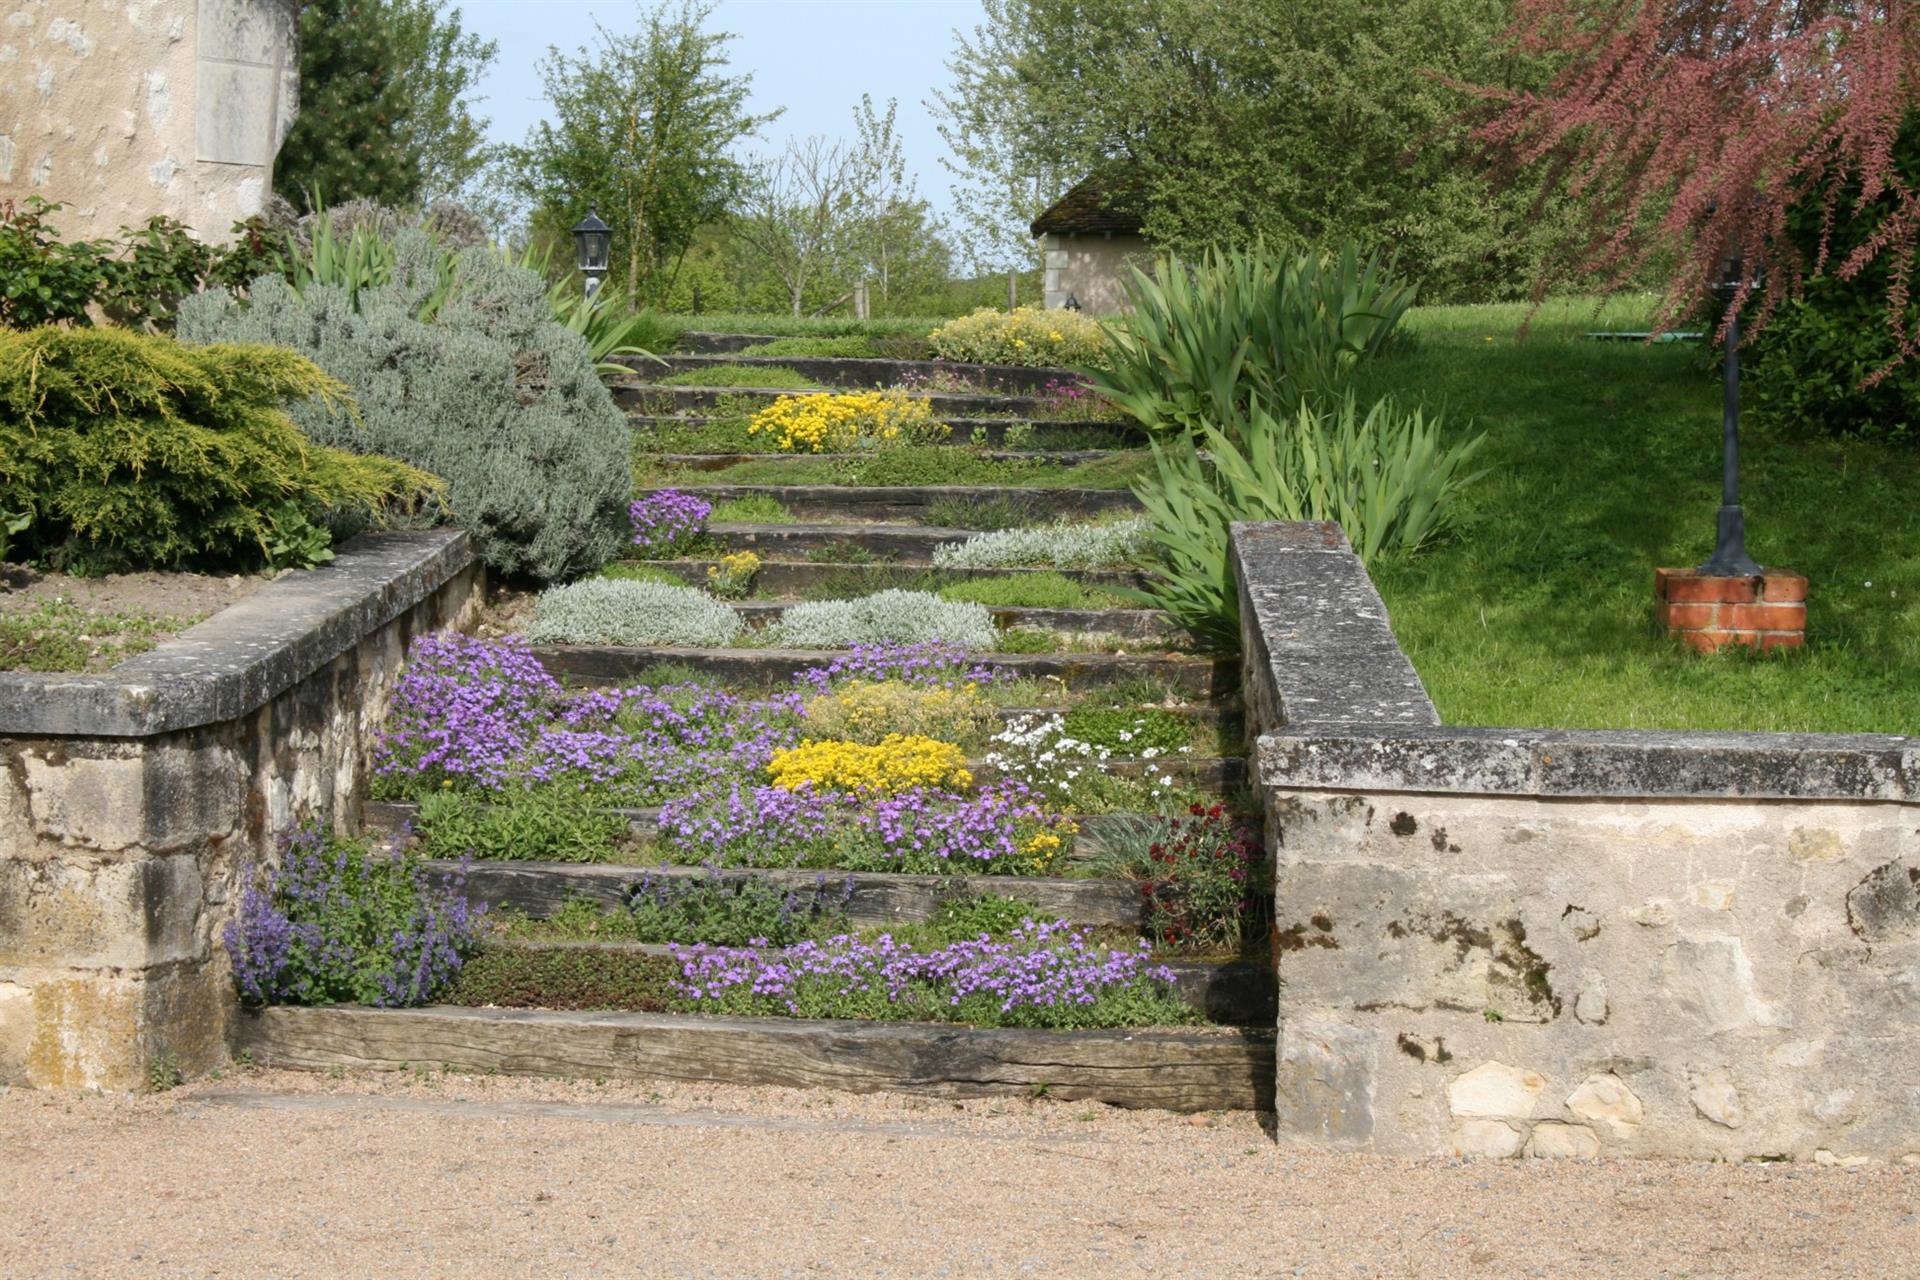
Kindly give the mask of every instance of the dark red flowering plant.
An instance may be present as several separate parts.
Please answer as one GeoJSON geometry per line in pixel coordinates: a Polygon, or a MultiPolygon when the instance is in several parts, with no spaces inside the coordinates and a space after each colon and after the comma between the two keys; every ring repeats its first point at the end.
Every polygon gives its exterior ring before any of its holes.
{"type": "Polygon", "coordinates": [[[1146,910],[1146,933],[1159,946],[1199,952],[1238,952],[1255,898],[1255,845],[1246,829],[1219,804],[1206,807],[1194,803],[1186,813],[1167,816],[1165,831],[1149,845],[1141,890],[1146,910]]]}
{"type": "MultiPolygon", "coordinates": [[[[1474,87],[1489,108],[1475,132],[1509,174],[1571,196],[1581,213],[1575,237],[1563,246],[1559,271],[1597,275],[1609,288],[1632,285],[1656,268],[1670,281],[1657,319],[1662,328],[1695,315],[1727,258],[1766,262],[1767,271],[1746,326],[1750,334],[1810,276],[1825,272],[1850,281],[1876,261],[1885,265],[1887,320],[1898,342],[1898,356],[1871,381],[1920,352],[1920,334],[1909,321],[1916,243],[1920,236],[1920,190],[1896,165],[1896,140],[1906,115],[1920,107],[1920,4],[1897,0],[1515,0],[1514,51],[1554,69],[1544,88],[1474,87]],[[1885,195],[1890,211],[1874,234],[1830,262],[1836,211],[1852,201],[1869,206],[1885,195]],[[1789,210],[1810,201],[1826,213],[1811,249],[1786,235],[1789,210]]],[[[1750,276],[1735,299],[1744,309],[1754,291],[1750,276]]],[[[1538,298],[1558,281],[1547,275],[1536,283],[1538,298]]]]}

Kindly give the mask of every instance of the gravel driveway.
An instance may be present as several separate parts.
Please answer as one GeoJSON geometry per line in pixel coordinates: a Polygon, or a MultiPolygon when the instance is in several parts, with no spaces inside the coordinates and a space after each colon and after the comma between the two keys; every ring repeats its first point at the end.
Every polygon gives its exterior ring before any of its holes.
{"type": "Polygon", "coordinates": [[[1622,1163],[1411,1161],[1277,1152],[1253,1116],[1177,1117],[1045,1100],[968,1102],[704,1086],[574,1083],[423,1074],[338,1078],[242,1070],[157,1096],[74,1097],[15,1089],[0,1096],[0,1276],[908,1277],[913,1276],[1420,1277],[1910,1277],[1920,1274],[1920,1169],[1622,1163]]]}

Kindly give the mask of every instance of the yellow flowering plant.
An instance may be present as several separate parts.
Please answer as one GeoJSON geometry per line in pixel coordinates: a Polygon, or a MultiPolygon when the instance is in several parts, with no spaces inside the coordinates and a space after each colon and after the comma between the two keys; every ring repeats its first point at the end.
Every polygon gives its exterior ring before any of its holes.
{"type": "Polygon", "coordinates": [[[782,396],[750,419],[747,429],[750,435],[771,434],[780,450],[790,452],[856,451],[896,445],[934,443],[947,436],[951,428],[935,419],[927,401],[913,398],[901,389],[782,396]]]}
{"type": "Polygon", "coordinates": [[[1010,312],[984,308],[940,326],[929,335],[929,344],[939,358],[956,361],[1042,367],[1105,367],[1108,362],[1108,335],[1099,321],[1075,311],[1022,307],[1010,312]]]}
{"type": "Polygon", "coordinates": [[[965,766],[965,757],[959,745],[919,735],[889,734],[876,745],[840,740],[803,739],[799,746],[776,752],[767,766],[772,784],[792,791],[808,786],[825,791],[868,791],[891,794],[919,787],[966,790],[974,780],[965,766]]]}
{"type": "Polygon", "coordinates": [[[746,596],[761,563],[760,558],[752,551],[745,550],[725,555],[707,569],[708,587],[712,594],[723,599],[740,599],[746,596]]]}
{"type": "Polygon", "coordinates": [[[828,738],[877,745],[891,733],[908,732],[948,741],[962,742],[979,739],[992,720],[992,706],[972,682],[953,688],[917,685],[898,680],[856,680],[810,699],[803,709],[809,728],[828,738]]]}

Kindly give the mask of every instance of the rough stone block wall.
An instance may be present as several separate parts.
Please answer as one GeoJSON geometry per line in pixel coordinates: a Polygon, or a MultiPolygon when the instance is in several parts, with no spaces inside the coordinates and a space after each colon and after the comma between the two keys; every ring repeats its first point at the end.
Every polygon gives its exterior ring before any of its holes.
{"type": "Polygon", "coordinates": [[[1071,296],[1085,313],[1093,315],[1121,314],[1128,310],[1125,287],[1128,270],[1135,265],[1148,266],[1152,260],[1151,249],[1140,236],[1067,235],[1051,234],[1043,238],[1043,305],[1047,308],[1063,307],[1071,296]]]}
{"type": "MultiPolygon", "coordinates": [[[[197,633],[245,610],[293,625],[286,645],[251,644],[234,625],[196,647],[193,632],[149,655],[155,668],[184,663],[260,668],[289,678],[240,714],[141,735],[29,732],[0,736],[0,1081],[71,1088],[137,1088],[151,1062],[170,1054],[189,1072],[223,1061],[233,998],[219,932],[233,911],[244,874],[274,857],[278,835],[309,819],[343,826],[355,821],[376,728],[409,640],[418,634],[465,624],[480,602],[480,577],[460,534],[389,535],[385,558],[342,552],[331,600],[284,579],[196,629],[197,633]],[[288,665],[318,659],[308,671],[288,665]]],[[[130,705],[191,719],[191,704],[219,701],[212,681],[181,697],[192,677],[179,673],[170,682],[113,686],[104,677],[41,678],[30,712],[42,718],[112,719],[88,709],[76,689],[131,689],[130,705]]],[[[27,717],[29,705],[0,698],[0,732],[27,717]]]]}
{"type": "Polygon", "coordinates": [[[1920,1160],[1920,1092],[1910,1064],[1920,1057],[1920,739],[1890,736],[1445,728],[1389,630],[1385,608],[1337,529],[1323,524],[1235,525],[1246,693],[1274,876],[1279,1007],[1276,1109],[1281,1143],[1405,1154],[1920,1160]]]}
{"type": "Polygon", "coordinates": [[[1912,1073],[1920,1030],[1920,807],[1899,803],[1615,799],[1295,791],[1272,791],[1269,816],[1279,840],[1280,1130],[1283,1140],[1413,1155],[1673,1155],[1724,1158],[1920,1158],[1920,1097],[1912,1073]]]}
{"type": "Polygon", "coordinates": [[[207,241],[225,240],[232,223],[259,212],[271,188],[272,162],[297,110],[296,5],[290,0],[13,0],[0,20],[0,199],[32,195],[73,206],[55,218],[69,238],[104,236],[160,213],[180,219],[207,241]]]}

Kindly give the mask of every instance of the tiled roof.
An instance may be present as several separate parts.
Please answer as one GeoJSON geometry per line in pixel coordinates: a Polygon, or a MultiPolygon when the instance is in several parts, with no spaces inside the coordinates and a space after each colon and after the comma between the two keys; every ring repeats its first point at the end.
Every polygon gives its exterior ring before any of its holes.
{"type": "Polygon", "coordinates": [[[1030,230],[1035,237],[1050,234],[1100,234],[1137,235],[1142,231],[1143,221],[1138,209],[1141,199],[1138,184],[1122,176],[1109,172],[1086,176],[1032,222],[1030,230]]]}

